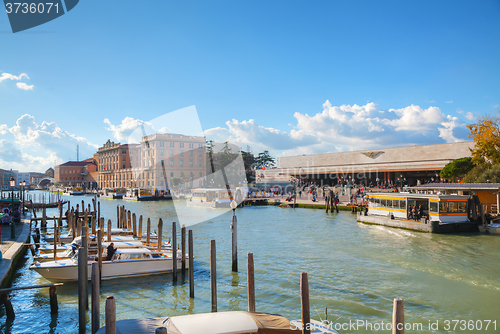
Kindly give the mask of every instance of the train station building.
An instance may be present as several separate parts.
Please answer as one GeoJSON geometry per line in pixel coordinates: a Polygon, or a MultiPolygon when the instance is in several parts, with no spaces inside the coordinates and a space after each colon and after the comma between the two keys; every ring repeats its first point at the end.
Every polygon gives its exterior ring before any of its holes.
{"type": "Polygon", "coordinates": [[[439,173],[446,165],[456,159],[470,156],[474,143],[470,141],[452,143],[414,146],[410,146],[357,151],[326,153],[285,157],[279,158],[279,168],[263,170],[258,170],[256,174],[257,184],[261,186],[290,184],[294,179],[303,182],[314,182],[318,185],[334,185],[345,182],[367,185],[381,183],[412,186],[425,183],[440,181],[439,173]]]}

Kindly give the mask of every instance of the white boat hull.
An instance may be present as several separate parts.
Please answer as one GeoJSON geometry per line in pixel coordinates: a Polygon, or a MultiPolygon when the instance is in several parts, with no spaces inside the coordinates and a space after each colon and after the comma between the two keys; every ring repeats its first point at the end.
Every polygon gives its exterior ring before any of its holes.
{"type": "MultiPolygon", "coordinates": [[[[172,272],[172,258],[155,258],[151,259],[132,260],[118,261],[103,261],[102,276],[103,280],[123,277],[140,276],[172,272]]],[[[78,266],[76,262],[72,260],[61,260],[59,261],[54,261],[56,265],[47,266],[39,265],[33,265],[31,268],[47,279],[53,282],[57,282],[78,281],[78,266]]],[[[91,280],[91,266],[93,262],[88,262],[88,280],[91,280]]],[[[181,269],[181,259],[178,258],[177,268],[181,269]]],[[[189,262],[186,258],[186,268],[189,268],[189,262]]]]}
{"type": "Polygon", "coordinates": [[[480,225],[478,226],[479,230],[481,233],[492,234],[500,234],[500,224],[492,224],[488,225],[480,225]]]}

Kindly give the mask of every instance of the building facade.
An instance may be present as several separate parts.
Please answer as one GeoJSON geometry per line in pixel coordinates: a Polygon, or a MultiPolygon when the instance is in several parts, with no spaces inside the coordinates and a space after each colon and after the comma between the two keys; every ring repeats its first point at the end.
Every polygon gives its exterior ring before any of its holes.
{"type": "Polygon", "coordinates": [[[55,166],[54,178],[57,185],[65,187],[81,187],[85,189],[97,189],[97,180],[94,178],[97,170],[97,163],[93,157],[82,161],[71,161],[55,166]]]}
{"type": "Polygon", "coordinates": [[[206,175],[206,163],[205,138],[172,134],[154,134],[142,138],[141,142],[137,144],[125,144],[115,143],[108,140],[98,151],[99,187],[104,188],[153,188],[159,190],[163,190],[182,183],[188,187],[197,187],[202,186],[206,175]]]}
{"type": "Polygon", "coordinates": [[[0,169],[0,187],[3,189],[10,189],[10,181],[13,177],[17,182],[17,170],[8,170],[0,169]]]}

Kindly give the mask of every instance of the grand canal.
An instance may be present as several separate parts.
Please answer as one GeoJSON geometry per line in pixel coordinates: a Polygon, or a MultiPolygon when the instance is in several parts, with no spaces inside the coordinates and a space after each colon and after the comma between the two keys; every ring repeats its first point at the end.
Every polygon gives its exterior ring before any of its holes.
{"type": "MultiPolygon", "coordinates": [[[[405,319],[407,323],[422,323],[422,330],[406,332],[411,333],[474,333],[478,332],[493,333],[500,331],[500,237],[476,234],[438,235],[360,224],[350,212],[326,215],[323,210],[305,209],[284,209],[276,207],[247,207],[235,210],[238,220],[239,273],[231,273],[231,212],[188,227],[193,230],[195,243],[195,298],[190,300],[186,280],[181,279],[174,285],[170,274],[103,281],[101,291],[101,326],[104,319],[104,299],[111,294],[117,299],[117,319],[170,316],[194,313],[210,312],[210,288],[209,255],[210,240],[215,239],[217,243],[218,310],[246,310],[246,253],[253,252],[255,261],[256,311],[278,313],[292,319],[300,318],[299,275],[303,270],[309,273],[311,304],[311,317],[325,319],[325,307],[328,307],[328,319],[341,323],[360,321],[375,323],[388,323],[391,319],[393,298],[403,298],[405,303],[405,319]],[[496,320],[496,331],[491,323],[488,330],[470,330],[445,330],[445,320],[496,320]],[[439,322],[439,331],[429,330],[429,323],[439,322]]],[[[78,320],[77,299],[77,283],[68,283],[58,289],[59,315],[50,317],[48,289],[15,291],[10,296],[17,316],[11,324],[7,322],[2,307],[0,325],[2,333],[76,333],[78,320]]],[[[116,205],[124,205],[133,212],[151,218],[155,226],[160,216],[164,222],[164,238],[170,237],[170,223],[177,220],[172,202],[134,202],[102,199],[101,204],[101,215],[116,221],[116,205]]],[[[13,286],[25,286],[50,283],[28,268],[33,260],[29,251],[15,277],[13,286]]],[[[72,205],[85,201],[91,203],[92,196],[71,197],[72,205]]],[[[389,333],[389,331],[363,330],[358,333],[389,333]]],[[[199,216],[203,216],[203,211],[192,211],[199,216]]],[[[55,210],[48,210],[48,216],[55,214],[55,210]]],[[[351,328],[341,333],[357,332],[351,328]]]]}

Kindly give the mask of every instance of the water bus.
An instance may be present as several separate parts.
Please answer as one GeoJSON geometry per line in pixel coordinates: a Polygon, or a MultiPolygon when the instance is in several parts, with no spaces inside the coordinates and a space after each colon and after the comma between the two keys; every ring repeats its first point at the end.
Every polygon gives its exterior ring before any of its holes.
{"type": "Polygon", "coordinates": [[[358,214],[358,221],[366,223],[383,225],[436,233],[451,232],[478,231],[477,223],[469,220],[468,213],[468,196],[431,194],[391,193],[370,193],[368,196],[367,206],[364,211],[358,214]],[[414,215],[412,208],[416,208],[414,215]]]}
{"type": "Polygon", "coordinates": [[[121,199],[126,195],[127,191],[127,190],[123,188],[118,188],[120,189],[104,189],[102,194],[100,196],[101,198],[114,199],[121,199]]]}
{"type": "Polygon", "coordinates": [[[154,198],[152,189],[138,188],[129,188],[123,198],[123,199],[128,200],[142,201],[153,200],[154,198]]]}
{"type": "Polygon", "coordinates": [[[195,206],[217,208],[229,208],[231,200],[230,192],[224,188],[200,188],[196,189],[191,189],[191,198],[187,202],[187,206],[195,206]]]}
{"type": "Polygon", "coordinates": [[[79,187],[66,187],[63,192],[63,195],[70,196],[77,196],[82,195],[84,194],[81,188],[79,187]]]}

